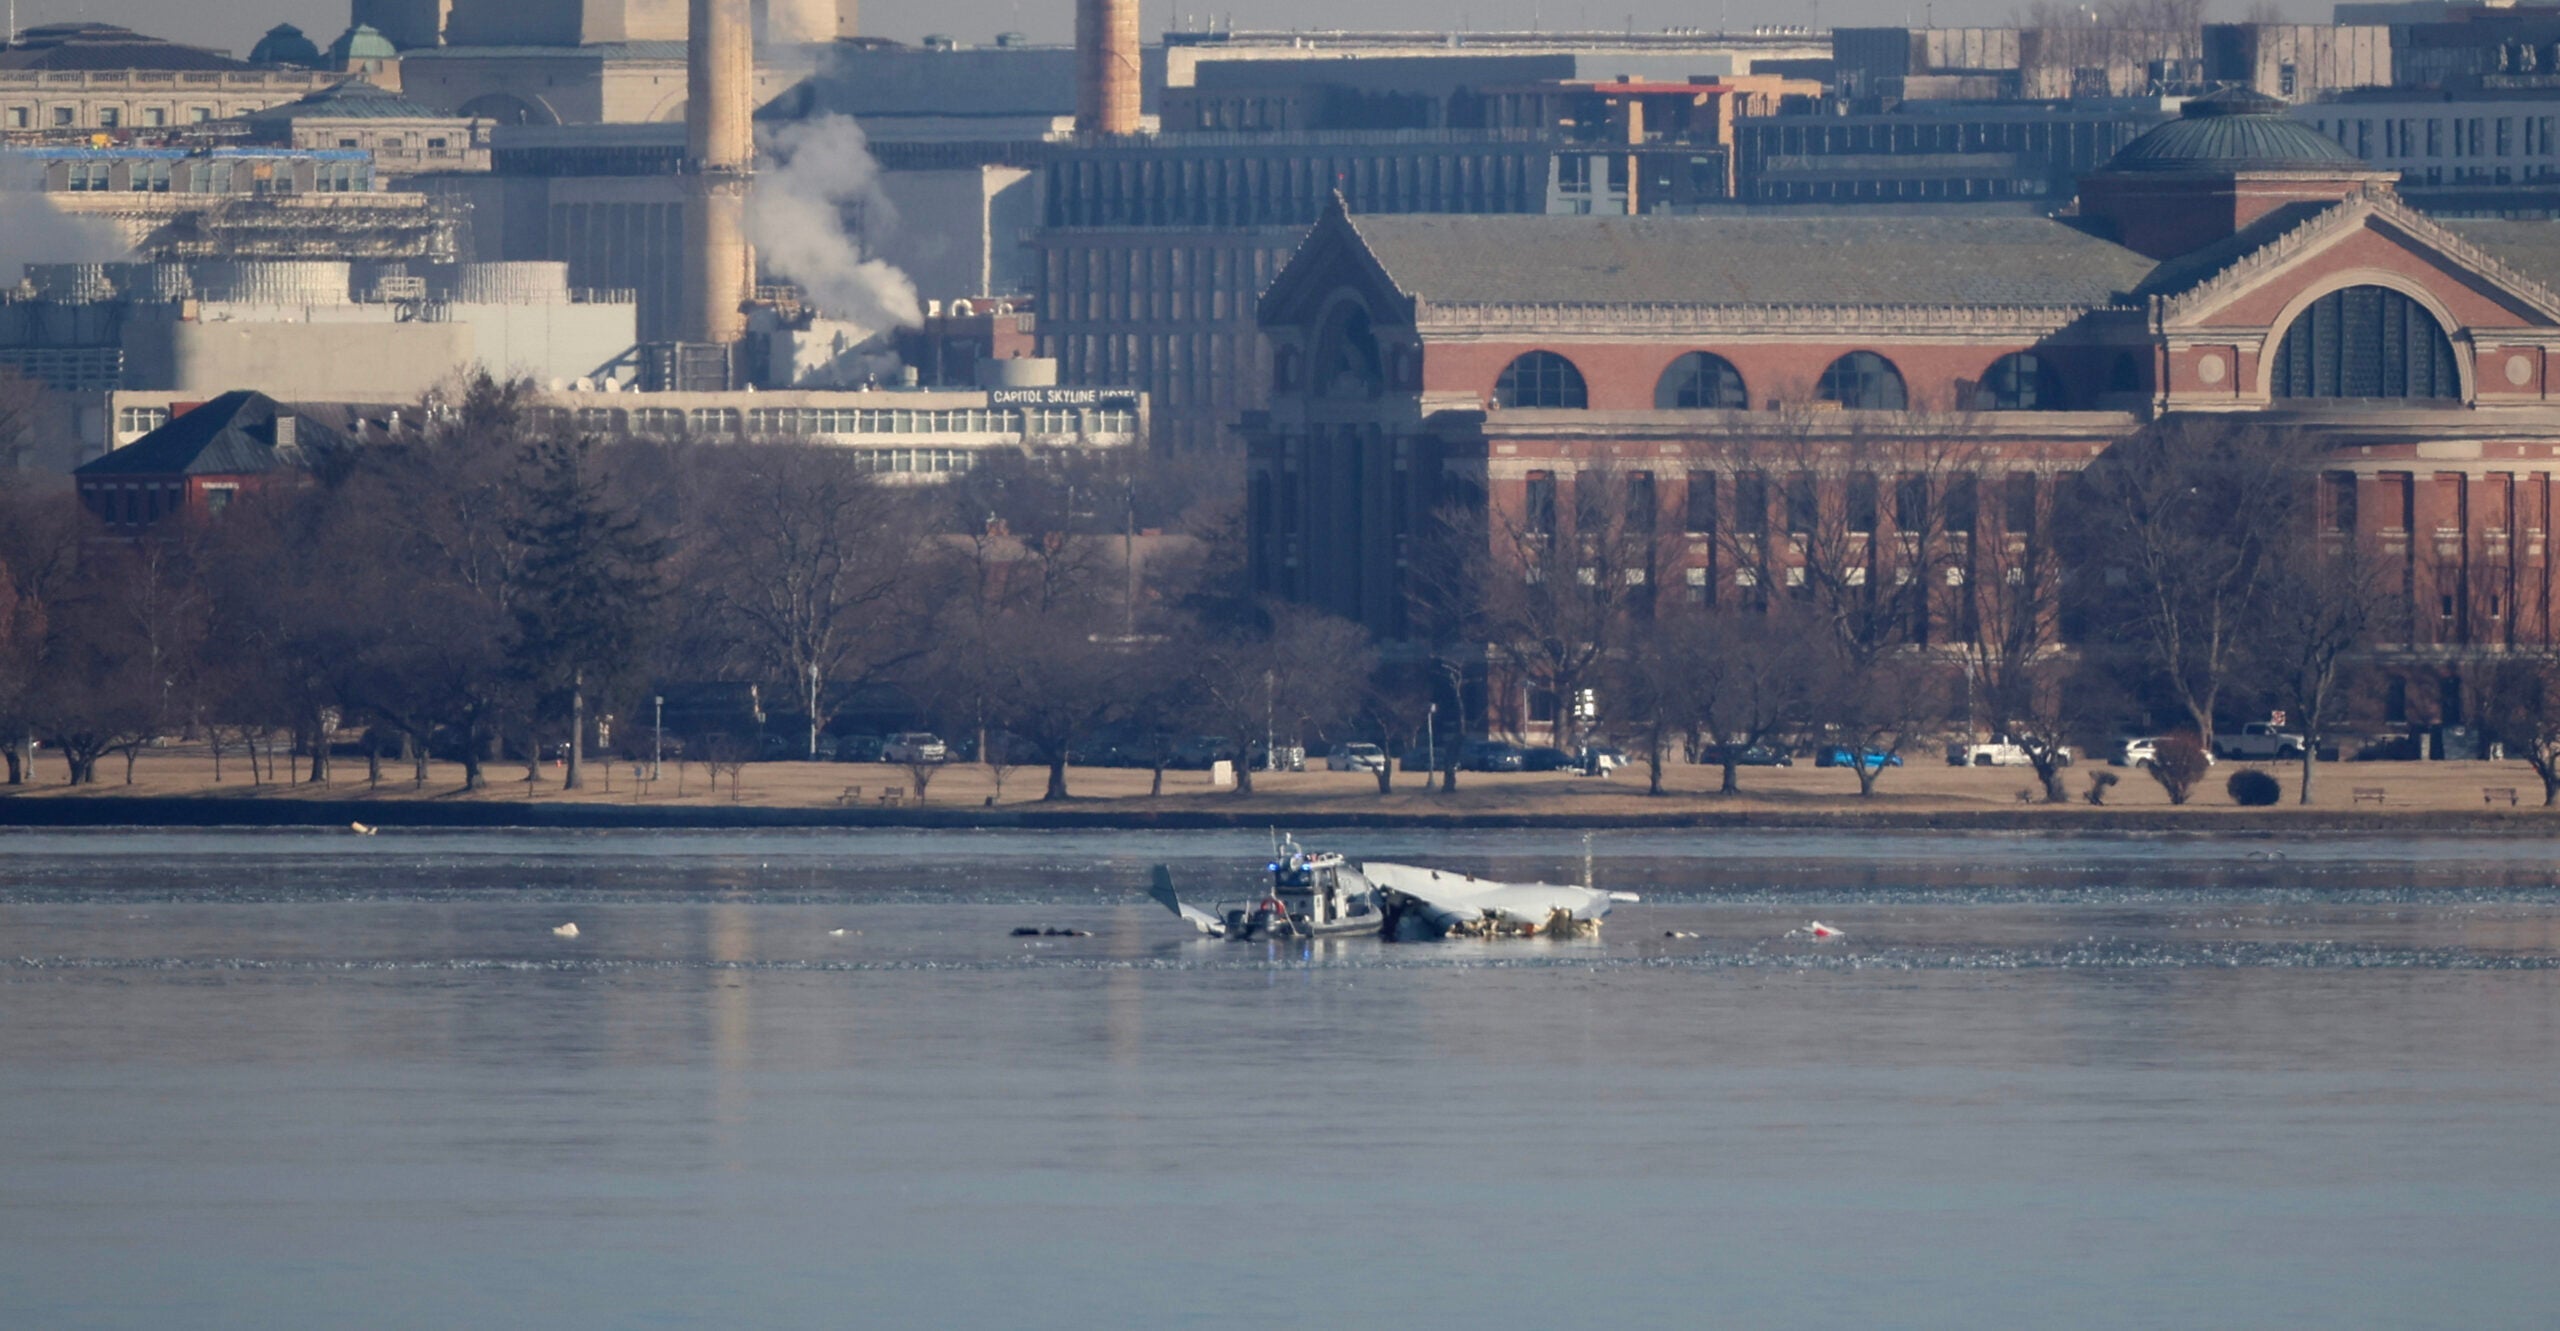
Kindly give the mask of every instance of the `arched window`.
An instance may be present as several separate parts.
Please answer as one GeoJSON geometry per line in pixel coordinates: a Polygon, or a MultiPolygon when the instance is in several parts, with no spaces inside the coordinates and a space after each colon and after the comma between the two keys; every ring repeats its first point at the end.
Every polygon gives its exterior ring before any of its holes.
{"type": "Polygon", "coordinates": [[[1823,373],[1819,390],[1820,399],[1838,403],[1844,408],[1862,410],[1903,410],[1907,408],[1907,396],[1903,379],[1891,362],[1873,352],[1860,351],[1847,354],[1834,361],[1823,373]]]}
{"type": "Polygon", "coordinates": [[[2047,361],[2033,353],[2022,352],[2003,356],[1992,364],[1986,372],[1977,392],[1977,408],[1984,410],[2009,411],[2058,410],[2063,404],[2058,380],[2047,361]]]}
{"type": "Polygon", "coordinates": [[[1705,352],[1689,352],[1676,358],[1659,379],[1655,396],[1657,409],[1748,409],[1748,397],[1742,377],[1727,360],[1705,352]]]}
{"type": "Polygon", "coordinates": [[[2364,284],[2329,293],[2310,303],[2286,330],[2271,369],[2271,395],[2275,398],[2414,399],[2459,399],[2462,390],[2453,351],[2445,331],[2424,306],[2398,291],[2364,284]]]}
{"type": "Polygon", "coordinates": [[[1516,358],[1502,373],[1496,385],[1496,402],[1504,408],[1587,408],[1587,385],[1577,368],[1563,357],[1548,351],[1534,351],[1516,358]]]}
{"type": "Polygon", "coordinates": [[[1378,340],[1374,334],[1368,312],[1356,303],[1342,307],[1330,319],[1316,345],[1310,388],[1315,396],[1348,399],[1375,398],[1385,389],[1385,378],[1378,340]]]}

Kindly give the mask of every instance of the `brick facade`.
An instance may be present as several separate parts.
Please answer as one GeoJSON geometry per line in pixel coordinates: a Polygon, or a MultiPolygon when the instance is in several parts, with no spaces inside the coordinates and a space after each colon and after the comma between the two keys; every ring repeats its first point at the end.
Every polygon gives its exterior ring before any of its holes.
{"type": "MultiPolygon", "coordinates": [[[[2548,552],[2560,434],[2547,363],[2560,331],[2560,223],[2444,224],[2414,213],[2361,164],[2216,170],[2208,163],[2130,182],[2092,178],[2073,226],[2162,261],[2147,277],[2097,307],[1738,304],[1708,308],[1617,297],[1585,304],[1444,299],[1410,243],[1379,244],[1339,210],[1319,225],[1266,297],[1261,318],[1274,349],[1273,408],[1248,420],[1253,575],[1257,589],[1358,619],[1391,643],[1409,634],[1413,544],[1437,505],[1476,503],[1488,522],[1518,518],[1535,501],[1569,512],[1573,477],[1595,469],[1646,477],[1666,530],[1690,509],[1691,475],[1717,477],[1730,521],[1734,440],[1759,438],[1773,486],[1794,469],[1819,477],[1819,505],[1834,513],[1863,456],[1931,437],[1961,448],[1983,516],[1966,536],[1972,550],[2015,547],[2000,530],[2011,485],[2026,504],[2048,504],[2052,484],[2153,420],[2180,413],[2237,413],[2313,434],[2331,456],[2323,492],[2333,523],[2401,570],[2406,628],[2391,652],[2413,672],[2391,695],[2400,720],[2458,719],[2448,678],[2479,653],[2551,640],[2555,591],[2548,552]],[[2348,350],[2305,344],[2297,362],[2348,375],[2403,374],[2440,332],[2458,375],[2430,390],[2373,398],[2279,393],[2274,365],[2289,333],[2316,334],[2309,311],[2342,290],[2363,309],[2401,310],[2411,351],[2387,351],[2379,372],[2348,350]],[[1723,357],[1745,382],[1748,410],[1657,409],[1654,393],[1666,367],[1691,350],[1723,357]],[[1858,411],[1820,400],[1825,368],[1852,351],[1875,352],[1900,372],[1910,410],[1858,411]],[[1521,409],[1497,401],[1504,368],[1536,350],[1564,357],[1579,373],[1588,405],[1521,409]],[[2002,356],[2033,354],[2050,377],[2050,410],[1984,410],[1978,387],[2002,356]]],[[[1686,562],[1652,579],[1654,596],[1731,594],[1716,542],[1698,533],[1670,543],[1686,562]]],[[[1626,263],[1681,263],[1682,233],[1666,233],[1626,263]]],[[[1967,632],[1959,597],[1933,597],[1934,632],[1967,632]]],[[[1699,247],[1734,232],[1695,231],[1699,247]]],[[[1819,257],[1854,268],[1860,254],[1819,257]]]]}

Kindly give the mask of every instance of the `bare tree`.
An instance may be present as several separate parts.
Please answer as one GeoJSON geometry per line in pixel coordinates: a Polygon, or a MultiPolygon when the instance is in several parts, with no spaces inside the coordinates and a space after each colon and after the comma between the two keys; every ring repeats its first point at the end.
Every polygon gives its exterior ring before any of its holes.
{"type": "Polygon", "coordinates": [[[1702,685],[1708,684],[1708,672],[1701,667],[1716,654],[1717,627],[1702,610],[1673,605],[1631,627],[1619,651],[1605,661],[1600,680],[1608,698],[1612,731],[1631,745],[1647,767],[1647,794],[1664,795],[1664,770],[1683,737],[1697,726],[1703,708],[1702,685]]]}
{"type": "Polygon", "coordinates": [[[2299,803],[2311,804],[2318,754],[2351,697],[2371,639],[2388,614],[2385,587],[2372,558],[2349,533],[2328,541],[2299,529],[2271,552],[2264,609],[2250,638],[2251,670],[2302,736],[2299,803]]]}
{"type": "Polygon", "coordinates": [[[2489,669],[2487,685],[2479,690],[2477,712],[2485,730],[2499,739],[2509,753],[2522,758],[2542,782],[2545,808],[2560,807],[2560,649],[2545,647],[2509,654],[2489,669]]]}
{"type": "Polygon", "coordinates": [[[523,475],[534,438],[529,415],[530,385],[475,380],[457,404],[430,403],[421,413],[427,423],[360,454],[355,473],[337,495],[339,512],[366,532],[365,539],[390,566],[376,598],[358,604],[371,626],[363,661],[367,705],[386,708],[396,695],[407,724],[425,732],[445,731],[459,750],[468,791],[485,786],[484,764],[496,737],[531,711],[522,673],[514,669],[526,551],[517,538],[526,526],[523,475]]]}
{"type": "Polygon", "coordinates": [[[34,698],[42,680],[54,604],[70,593],[94,525],[67,495],[42,493],[36,486],[0,487],[0,758],[5,760],[9,785],[33,781],[34,698]]]}
{"type": "Polygon", "coordinates": [[[71,785],[94,784],[98,759],[124,745],[137,744],[159,732],[166,684],[155,668],[154,644],[137,607],[149,603],[150,594],[137,592],[131,549],[99,546],[84,552],[49,608],[46,633],[27,706],[41,734],[62,753],[71,785]]]}
{"type": "Polygon", "coordinates": [[[1376,738],[1385,759],[1373,774],[1381,796],[1394,792],[1394,773],[1400,756],[1424,740],[1434,718],[1431,682],[1427,672],[1389,666],[1374,674],[1363,694],[1357,722],[1358,733],[1376,738]]]}
{"type": "Polygon", "coordinates": [[[2075,563],[2089,574],[2078,581],[2092,596],[2090,645],[2110,649],[2183,711],[2208,750],[2213,748],[2217,711],[2266,615],[2277,566],[2270,553],[2295,528],[2311,499],[2311,478],[2318,447],[2301,435],[2228,419],[2170,418],[2110,450],[2079,476],[2067,492],[2063,528],[2073,534],[2075,563]]]}
{"type": "Polygon", "coordinates": [[[1699,761],[1714,761],[1721,769],[1719,794],[1740,793],[1739,768],[1751,753],[1805,727],[1816,695],[1807,661],[1830,649],[1826,632],[1782,603],[1761,610],[1715,609],[1698,654],[1692,658],[1695,721],[1700,735],[1695,748],[1699,761]]]}
{"type": "Polygon", "coordinates": [[[810,700],[805,754],[816,756],[818,740],[845,699],[917,658],[924,645],[925,590],[919,574],[925,546],[914,503],[856,469],[856,458],[846,450],[800,444],[724,445],[692,448],[685,463],[702,496],[685,536],[694,545],[715,632],[735,649],[736,664],[761,671],[810,700]]]}
{"type": "Polygon", "coordinates": [[[2064,640],[2063,564],[2050,536],[2055,498],[2044,478],[2032,472],[2013,472],[2002,479],[1996,503],[1986,504],[1981,529],[1974,537],[1968,580],[1976,629],[1956,645],[1966,674],[1970,704],[2025,754],[2049,803],[2069,802],[2062,774],[2071,757],[2066,741],[2073,727],[2079,659],[2064,640]]]}
{"type": "Polygon", "coordinates": [[[1713,544],[1739,610],[1765,610],[1782,602],[1797,621],[1821,629],[1807,655],[1811,732],[1850,746],[1861,795],[1871,795],[1887,760],[1936,727],[1945,713],[1948,645],[1970,642],[1980,630],[1973,586],[1983,452],[1971,417],[1908,413],[1891,429],[1876,428],[1860,413],[1840,413],[1801,403],[1775,412],[1700,450],[1691,483],[1719,487],[1713,544]]]}
{"type": "Polygon", "coordinates": [[[1205,725],[1225,737],[1238,763],[1238,795],[1252,794],[1252,753],[1265,736],[1292,741],[1311,728],[1321,729],[1353,713],[1375,662],[1375,652],[1360,626],[1306,607],[1276,603],[1267,607],[1261,632],[1218,634],[1202,644],[1197,714],[1205,725]]]}

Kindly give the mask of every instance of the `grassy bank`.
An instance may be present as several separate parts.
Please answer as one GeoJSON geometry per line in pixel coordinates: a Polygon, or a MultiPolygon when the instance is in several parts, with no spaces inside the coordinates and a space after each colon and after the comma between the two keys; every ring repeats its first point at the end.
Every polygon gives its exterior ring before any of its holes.
{"type": "Polygon", "coordinates": [[[2031,803],[2033,778],[2019,769],[1954,769],[1929,761],[1887,771],[1873,797],[1859,797],[1851,772],[1809,767],[1744,769],[1741,794],[1718,795],[1716,768],[1676,766],[1663,796],[1647,796],[1641,768],[1601,780],[1553,773],[1464,774],[1455,793],[1423,789],[1419,776],[1398,772],[1395,791],[1382,796],[1368,773],[1263,773],[1252,796],[1210,788],[1204,772],[1168,772],[1163,795],[1150,795],[1150,772],[1074,768],[1067,802],[1042,802],[1045,771],[1026,768],[1000,774],[969,763],[942,768],[918,803],[906,769],[874,764],[754,763],[717,783],[700,764],[667,764],[653,782],[629,765],[591,766],[586,791],[562,791],[556,766],[529,783],[521,766],[489,768],[486,789],[464,792],[459,766],[433,763],[421,787],[407,768],[386,768],[379,786],[368,785],[362,765],[342,763],[330,783],[253,781],[237,756],[225,761],[220,781],[208,754],[183,750],[146,752],[126,785],[120,760],[102,763],[100,786],[67,787],[59,760],[42,757],[34,785],[0,789],[0,825],[387,826],[732,827],[858,826],[1163,827],[1426,825],[1464,827],[1812,826],[2223,832],[2441,828],[2534,833],[2560,829],[2560,814],[2540,809],[2540,784],[2522,762],[2323,764],[2309,807],[2294,803],[2297,766],[2265,765],[2285,786],[2286,802],[2274,808],[2239,809],[2223,791],[2226,763],[2179,808],[2141,771],[2079,767],[2070,773],[2071,804],[2031,803]],[[2102,808],[2080,798],[2099,769],[2119,777],[2102,808]],[[2517,803],[2483,792],[2514,789],[2517,803]]]}

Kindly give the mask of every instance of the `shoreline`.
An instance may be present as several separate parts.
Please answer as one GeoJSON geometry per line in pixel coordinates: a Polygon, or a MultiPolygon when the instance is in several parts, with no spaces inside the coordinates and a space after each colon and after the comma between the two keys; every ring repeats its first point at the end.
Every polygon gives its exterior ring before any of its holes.
{"type": "Polygon", "coordinates": [[[75,798],[0,796],[0,829],[145,828],[343,828],[356,821],[384,829],[691,830],[807,830],[811,829],[1173,831],[1261,829],[1414,828],[1457,830],[1841,830],[2251,835],[2299,835],[2329,832],[2436,833],[2560,838],[2560,815],[2532,806],[2471,811],[2416,809],[2348,813],[2332,809],[2128,809],[2033,806],[2016,809],[1669,809],[1635,812],[1590,810],[1309,808],[1254,802],[1238,808],[1131,808],[1109,799],[1042,805],[892,809],[474,801],[439,802],[408,797],[263,799],[250,796],[101,795],[75,798]]]}

